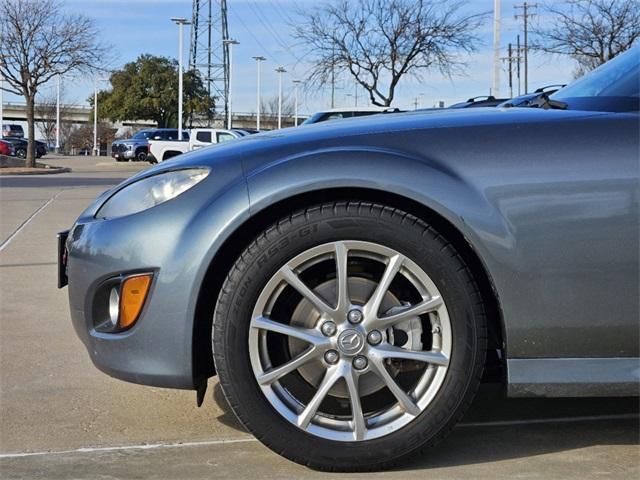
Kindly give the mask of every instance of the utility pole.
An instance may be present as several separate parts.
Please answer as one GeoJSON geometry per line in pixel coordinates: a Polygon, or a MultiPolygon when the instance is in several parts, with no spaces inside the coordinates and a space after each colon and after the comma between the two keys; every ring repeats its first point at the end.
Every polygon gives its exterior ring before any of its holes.
{"type": "Polygon", "coordinates": [[[520,69],[521,61],[521,52],[520,36],[518,33],[517,38],[517,45],[516,50],[517,54],[516,56],[517,74],[518,92],[518,96],[522,95],[521,94],[521,67],[520,69]]]}
{"type": "Polygon", "coordinates": [[[299,80],[293,80],[295,87],[294,92],[295,90],[294,97],[294,124],[297,128],[298,124],[298,104],[299,88],[299,84],[302,82],[299,80]]]}
{"type": "Polygon", "coordinates": [[[282,129],[282,74],[287,72],[286,71],[283,66],[279,66],[275,71],[279,74],[278,101],[278,129],[282,129]]]}
{"type": "Polygon", "coordinates": [[[524,33],[523,58],[524,56],[524,93],[527,94],[528,92],[528,19],[534,15],[534,14],[530,12],[530,9],[535,9],[537,6],[537,4],[529,4],[525,2],[521,5],[513,5],[516,10],[522,9],[522,13],[514,15],[516,19],[521,18],[523,19],[524,33]]]}
{"type": "Polygon", "coordinates": [[[257,106],[256,121],[256,130],[260,130],[261,105],[261,62],[266,60],[266,58],[262,56],[251,57],[256,61],[257,67],[257,103],[256,108],[257,106]]]}
{"type": "Polygon", "coordinates": [[[232,39],[226,39],[222,41],[224,45],[228,46],[228,57],[229,61],[228,82],[227,107],[228,118],[227,119],[227,129],[232,129],[232,81],[233,65],[232,58],[233,46],[239,44],[238,40],[232,39]]]}
{"type": "Polygon", "coordinates": [[[502,57],[501,60],[507,62],[508,66],[509,90],[509,94],[510,98],[513,98],[513,68],[514,62],[519,62],[519,55],[516,50],[516,52],[514,52],[513,44],[509,42],[508,47],[508,57],[502,57]]]}
{"type": "Polygon", "coordinates": [[[56,94],[56,134],[55,153],[59,153],[60,147],[60,87],[61,81],[60,74],[57,75],[56,94]]]}
{"type": "Polygon", "coordinates": [[[494,0],[494,9],[493,36],[494,34],[493,43],[493,86],[492,88],[493,94],[496,98],[500,97],[499,91],[500,89],[500,25],[501,21],[500,4],[500,0],[494,0]]]}
{"type": "Polygon", "coordinates": [[[513,85],[512,64],[513,54],[512,49],[512,45],[510,42],[508,45],[508,62],[509,84],[509,94],[510,98],[513,98],[513,85]]]}
{"type": "Polygon", "coordinates": [[[182,141],[183,119],[182,121],[183,115],[183,29],[184,25],[190,25],[191,23],[184,18],[178,17],[172,17],[171,20],[179,26],[179,38],[178,59],[179,67],[178,76],[179,80],[178,93],[178,139],[182,141]]]}

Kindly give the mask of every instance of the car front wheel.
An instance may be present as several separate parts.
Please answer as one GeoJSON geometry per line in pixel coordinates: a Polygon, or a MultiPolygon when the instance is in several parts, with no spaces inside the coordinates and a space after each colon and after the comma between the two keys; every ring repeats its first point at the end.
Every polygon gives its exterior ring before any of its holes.
{"type": "Polygon", "coordinates": [[[482,303],[474,278],[455,248],[435,229],[403,211],[369,203],[346,202],[319,205],[290,215],[262,233],[240,256],[224,284],[216,308],[213,332],[214,357],[223,393],[237,416],[266,446],[294,461],[320,469],[350,471],[386,468],[442,438],[454,426],[472,400],[482,374],[486,344],[486,322],[482,303]]]}

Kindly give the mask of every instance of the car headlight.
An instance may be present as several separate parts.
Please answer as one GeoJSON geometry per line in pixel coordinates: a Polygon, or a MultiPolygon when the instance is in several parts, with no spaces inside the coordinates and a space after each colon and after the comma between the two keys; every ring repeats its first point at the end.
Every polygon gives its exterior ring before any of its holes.
{"type": "Polygon", "coordinates": [[[101,206],[96,214],[96,218],[115,218],[137,213],[172,199],[194,186],[208,176],[210,170],[203,168],[191,168],[166,172],[144,178],[129,185],[116,192],[101,206]]]}

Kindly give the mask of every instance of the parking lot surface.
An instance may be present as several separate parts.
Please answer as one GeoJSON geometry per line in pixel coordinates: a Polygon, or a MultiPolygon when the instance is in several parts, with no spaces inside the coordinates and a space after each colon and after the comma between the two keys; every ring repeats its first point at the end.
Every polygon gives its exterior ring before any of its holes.
{"type": "MultiPolygon", "coordinates": [[[[144,164],[116,164],[105,157],[49,158],[48,163],[72,167],[72,173],[42,176],[0,176],[0,479],[117,478],[189,479],[210,478],[319,478],[324,475],[289,462],[266,449],[241,428],[226,404],[215,379],[211,379],[203,408],[196,408],[194,392],[170,390],[133,385],[110,378],[94,368],[69,321],[66,291],[56,289],[56,232],[68,228],[81,211],[103,190],[148,166],[144,164]]],[[[507,399],[500,387],[484,386],[462,424],[444,442],[395,471],[366,474],[333,475],[340,478],[516,478],[531,479],[640,478],[639,415],[638,399],[622,398],[588,399],[507,399]]]]}

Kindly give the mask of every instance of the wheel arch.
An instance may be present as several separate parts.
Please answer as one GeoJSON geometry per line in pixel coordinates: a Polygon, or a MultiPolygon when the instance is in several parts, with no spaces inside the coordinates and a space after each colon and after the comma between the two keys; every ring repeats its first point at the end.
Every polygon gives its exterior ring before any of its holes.
{"type": "Polygon", "coordinates": [[[430,224],[451,242],[469,267],[479,287],[486,308],[489,342],[488,353],[495,353],[487,356],[488,366],[496,369],[491,373],[491,377],[497,376],[500,381],[506,381],[506,332],[499,297],[488,269],[477,250],[459,228],[438,212],[415,200],[402,195],[372,188],[349,188],[329,188],[314,190],[294,195],[280,200],[256,212],[233,232],[229,236],[221,246],[209,265],[199,290],[194,319],[192,347],[194,379],[206,378],[216,373],[212,356],[211,339],[213,315],[218,296],[226,277],[238,257],[246,247],[258,234],[278,220],[296,210],[324,202],[365,201],[400,209],[430,224]]]}

